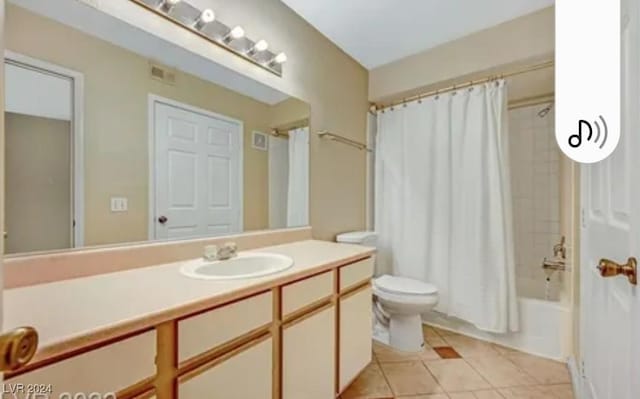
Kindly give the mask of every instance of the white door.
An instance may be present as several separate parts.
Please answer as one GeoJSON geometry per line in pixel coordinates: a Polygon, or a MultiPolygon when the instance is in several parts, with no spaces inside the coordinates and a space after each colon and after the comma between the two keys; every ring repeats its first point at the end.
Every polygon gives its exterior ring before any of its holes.
{"type": "Polygon", "coordinates": [[[640,196],[640,128],[638,108],[640,63],[639,54],[638,6],[637,1],[623,0],[622,39],[622,128],[619,146],[611,157],[595,165],[582,167],[582,208],[583,215],[581,249],[581,354],[584,370],[583,397],[591,399],[640,399],[640,290],[622,276],[602,278],[596,268],[601,258],[607,258],[623,264],[630,257],[640,257],[640,208],[637,203],[640,196]]]}
{"type": "Polygon", "coordinates": [[[276,228],[285,228],[287,225],[287,205],[288,189],[289,167],[289,153],[288,140],[283,138],[275,137],[270,137],[268,148],[269,153],[268,157],[269,177],[269,227],[273,229],[276,228]]]}
{"type": "Polygon", "coordinates": [[[240,232],[242,228],[242,126],[239,122],[187,107],[155,100],[154,105],[155,177],[155,213],[153,217],[155,235],[156,239],[216,236],[240,232]]]}

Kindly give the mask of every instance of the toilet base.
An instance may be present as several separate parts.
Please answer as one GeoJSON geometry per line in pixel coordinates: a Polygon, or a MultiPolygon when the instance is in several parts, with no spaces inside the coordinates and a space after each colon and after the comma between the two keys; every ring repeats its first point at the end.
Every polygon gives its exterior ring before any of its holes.
{"type": "Polygon", "coordinates": [[[422,328],[422,320],[420,314],[414,315],[394,315],[390,318],[389,333],[389,345],[398,350],[409,352],[421,352],[424,348],[424,338],[422,328]]]}

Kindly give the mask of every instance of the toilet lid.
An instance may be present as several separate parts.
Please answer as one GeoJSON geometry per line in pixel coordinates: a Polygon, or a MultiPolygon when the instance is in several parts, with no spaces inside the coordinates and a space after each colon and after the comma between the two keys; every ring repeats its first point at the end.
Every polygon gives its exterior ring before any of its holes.
{"type": "Polygon", "coordinates": [[[421,281],[413,279],[387,275],[383,275],[375,280],[374,285],[379,289],[386,292],[391,293],[409,295],[428,295],[435,294],[439,291],[436,286],[432,284],[425,283],[421,281]]]}

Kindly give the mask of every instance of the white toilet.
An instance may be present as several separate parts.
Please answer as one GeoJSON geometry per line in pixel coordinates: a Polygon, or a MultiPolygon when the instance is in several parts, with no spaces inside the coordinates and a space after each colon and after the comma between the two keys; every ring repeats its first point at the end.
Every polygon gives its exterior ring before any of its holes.
{"type": "MultiPolygon", "coordinates": [[[[438,301],[438,290],[434,285],[413,279],[388,275],[384,275],[374,279],[373,284],[374,301],[373,306],[373,311],[375,315],[373,337],[377,340],[401,351],[416,352],[422,350],[424,345],[421,314],[425,313],[434,308],[438,301]]],[[[337,236],[337,242],[376,247],[377,236],[375,232],[360,231],[341,234],[337,236]]]]}

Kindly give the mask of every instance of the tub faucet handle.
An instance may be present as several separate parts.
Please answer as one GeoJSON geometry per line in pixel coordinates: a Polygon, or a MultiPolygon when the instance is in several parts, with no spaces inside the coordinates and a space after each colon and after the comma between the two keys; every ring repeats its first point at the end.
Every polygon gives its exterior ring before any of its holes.
{"type": "Polygon", "coordinates": [[[554,257],[560,257],[565,260],[566,256],[565,237],[566,236],[562,236],[560,241],[561,242],[553,246],[554,257]]]}

